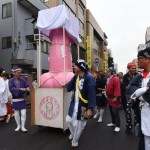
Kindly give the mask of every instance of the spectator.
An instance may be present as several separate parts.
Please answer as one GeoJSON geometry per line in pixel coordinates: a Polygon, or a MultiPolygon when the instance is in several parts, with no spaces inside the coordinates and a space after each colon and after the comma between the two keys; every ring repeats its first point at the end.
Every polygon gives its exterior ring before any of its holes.
{"type": "Polygon", "coordinates": [[[9,87],[10,91],[12,94],[12,102],[13,102],[12,106],[14,110],[15,118],[17,126],[17,129],[16,127],[15,131],[19,131],[20,129],[20,127],[23,132],[27,132],[27,129],[25,128],[26,116],[26,106],[27,108],[26,101],[26,96],[28,95],[29,91],[29,87],[26,82],[26,80],[21,77],[22,69],[20,68],[14,68],[16,69],[12,69],[12,70],[14,77],[9,80],[9,87]],[[20,120],[20,112],[21,114],[21,123],[20,120]]]}
{"type": "Polygon", "coordinates": [[[106,90],[107,100],[109,107],[110,112],[112,121],[109,125],[108,123],[107,126],[111,127],[115,127],[114,131],[117,132],[121,131],[120,130],[120,118],[119,114],[120,98],[121,94],[120,89],[120,83],[119,78],[115,75],[113,74],[115,74],[115,70],[113,68],[109,68],[108,72],[107,73],[108,79],[107,77],[106,90]]]}
{"type": "Polygon", "coordinates": [[[127,103],[128,100],[126,98],[126,88],[132,80],[137,74],[137,67],[136,63],[132,62],[129,62],[127,65],[128,72],[123,76],[122,94],[121,96],[122,104],[124,110],[126,122],[126,128],[125,133],[129,133],[131,132],[133,127],[132,122],[132,108],[134,112],[134,128],[138,122],[138,118],[137,115],[138,117],[137,110],[138,112],[136,105],[138,105],[138,103],[136,102],[128,104],[127,103]]]}
{"type": "Polygon", "coordinates": [[[7,95],[5,82],[3,78],[1,76],[2,71],[1,69],[0,76],[0,121],[5,119],[5,117],[7,114],[7,110],[6,106],[7,100],[7,95]]]}
{"type": "Polygon", "coordinates": [[[12,95],[9,90],[9,85],[8,84],[9,80],[9,76],[8,73],[4,72],[2,73],[2,77],[4,80],[6,85],[7,99],[6,108],[7,106],[7,114],[6,123],[9,123],[10,119],[14,112],[12,109],[11,103],[12,95]]]}
{"type": "Polygon", "coordinates": [[[94,71],[93,73],[94,79],[95,77],[96,87],[96,114],[94,115],[94,119],[95,119],[99,116],[98,122],[102,122],[103,112],[104,114],[104,108],[106,104],[105,90],[106,80],[104,77],[100,76],[99,77],[99,73],[98,71],[94,71]]]}

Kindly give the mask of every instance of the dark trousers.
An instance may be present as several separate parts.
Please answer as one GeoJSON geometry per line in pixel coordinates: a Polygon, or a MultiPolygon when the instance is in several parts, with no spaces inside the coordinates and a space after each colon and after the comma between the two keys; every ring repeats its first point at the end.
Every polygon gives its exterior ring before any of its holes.
{"type": "Polygon", "coordinates": [[[120,127],[120,121],[119,108],[116,108],[109,105],[110,114],[111,114],[112,123],[116,125],[116,127],[120,127]]]}
{"type": "Polygon", "coordinates": [[[144,136],[141,132],[139,140],[138,150],[145,150],[145,144],[144,140],[144,136]]]}
{"type": "Polygon", "coordinates": [[[135,128],[136,124],[140,122],[140,114],[139,101],[135,101],[137,102],[133,102],[127,103],[125,112],[126,124],[126,128],[127,130],[131,130],[133,126],[132,123],[132,109],[134,113],[134,126],[135,128]]]}

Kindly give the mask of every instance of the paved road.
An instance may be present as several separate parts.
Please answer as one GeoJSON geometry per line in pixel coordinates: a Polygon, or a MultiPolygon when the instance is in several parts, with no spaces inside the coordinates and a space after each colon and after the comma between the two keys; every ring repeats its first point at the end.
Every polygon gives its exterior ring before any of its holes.
{"type": "MultiPolygon", "coordinates": [[[[30,110],[28,110],[27,115],[28,115],[26,127],[27,127],[28,131],[27,133],[22,133],[21,131],[17,132],[14,131],[14,130],[16,126],[14,118],[13,117],[11,121],[8,125],[3,121],[0,122],[0,150],[71,150],[70,143],[68,139],[69,134],[68,132],[65,136],[63,133],[61,129],[50,128],[46,128],[46,127],[41,130],[40,131],[38,126],[30,126],[30,110]]],[[[104,116],[103,122],[102,123],[98,123],[93,119],[89,120],[87,125],[80,139],[78,148],[75,149],[80,150],[137,150],[138,140],[137,136],[136,138],[133,133],[129,134],[125,134],[125,124],[123,112],[122,110],[120,111],[121,119],[121,130],[118,134],[114,132],[112,127],[107,127],[106,124],[111,122],[110,121],[110,117],[108,109],[106,109],[104,116]]]]}

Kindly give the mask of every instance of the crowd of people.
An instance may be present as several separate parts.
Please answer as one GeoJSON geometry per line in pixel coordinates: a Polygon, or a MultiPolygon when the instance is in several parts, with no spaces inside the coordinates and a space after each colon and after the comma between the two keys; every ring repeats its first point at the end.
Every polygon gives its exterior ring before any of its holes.
{"type": "MultiPolygon", "coordinates": [[[[103,117],[105,106],[108,106],[110,112],[111,122],[106,125],[109,127],[114,127],[114,132],[120,132],[120,117],[119,113],[121,108],[123,108],[125,118],[126,122],[126,128],[125,133],[129,134],[133,131],[136,131],[136,135],[139,136],[139,150],[150,150],[150,114],[149,116],[150,109],[149,105],[150,101],[150,49],[146,48],[138,53],[137,57],[138,61],[138,65],[134,62],[129,62],[127,65],[128,72],[124,75],[121,71],[117,74],[114,68],[110,67],[106,73],[99,71],[94,71],[90,72],[85,61],[81,59],[77,60],[74,65],[74,75],[70,82],[66,86],[68,92],[73,91],[72,99],[70,103],[68,114],[66,117],[66,121],[68,125],[70,132],[69,138],[71,141],[72,147],[77,147],[79,139],[87,123],[88,119],[96,118],[98,123],[100,123],[103,121],[103,117]],[[139,67],[144,70],[138,74],[138,67],[139,67]]],[[[9,123],[11,117],[14,115],[17,126],[16,131],[20,131],[27,132],[27,129],[25,128],[26,116],[26,97],[29,93],[30,89],[25,79],[21,77],[22,69],[20,68],[12,69],[13,77],[9,79],[9,75],[5,72],[1,72],[0,81],[0,120],[6,119],[6,123],[9,123]]],[[[34,84],[38,89],[36,80],[34,84]]]]}
{"type": "Polygon", "coordinates": [[[150,150],[150,114],[149,116],[150,108],[150,73],[150,48],[146,48],[139,52],[137,56],[138,64],[134,62],[129,62],[127,65],[128,73],[124,74],[120,71],[117,75],[115,71],[112,67],[108,69],[107,73],[97,72],[99,71],[88,72],[87,66],[85,60],[79,60],[75,63],[74,68],[75,74],[71,81],[68,83],[67,88],[68,91],[73,91],[72,100],[70,104],[69,112],[66,118],[69,127],[70,133],[69,140],[70,138],[73,147],[77,147],[80,136],[87,122],[87,120],[92,118],[97,119],[98,117],[98,123],[102,122],[104,110],[106,105],[108,105],[110,113],[111,119],[111,123],[107,124],[108,127],[114,127],[114,132],[120,132],[120,116],[119,114],[120,108],[123,108],[126,122],[126,128],[125,133],[129,134],[134,130],[135,135],[139,137],[139,150],[150,150]],[[138,67],[144,71],[138,73],[138,67]]]}

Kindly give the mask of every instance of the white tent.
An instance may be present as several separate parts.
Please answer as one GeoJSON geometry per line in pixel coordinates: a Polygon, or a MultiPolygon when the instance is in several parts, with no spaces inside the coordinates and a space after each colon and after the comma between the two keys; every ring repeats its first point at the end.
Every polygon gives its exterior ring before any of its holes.
{"type": "Polygon", "coordinates": [[[59,6],[48,9],[43,10],[39,11],[38,16],[37,23],[36,25],[40,32],[46,36],[48,37],[50,33],[51,30],[61,27],[64,27],[68,33],[72,36],[75,41],[73,42],[78,43],[80,41],[79,34],[79,22],[78,20],[73,14],[70,10],[63,5],[59,5],[59,6]]]}

